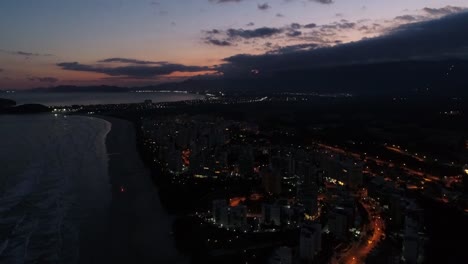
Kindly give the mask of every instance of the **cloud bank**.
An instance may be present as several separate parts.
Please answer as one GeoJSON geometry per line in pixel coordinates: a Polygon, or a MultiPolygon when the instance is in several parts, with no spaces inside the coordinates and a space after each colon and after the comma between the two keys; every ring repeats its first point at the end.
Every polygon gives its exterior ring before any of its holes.
{"type": "Polygon", "coordinates": [[[208,71],[212,70],[212,68],[204,66],[191,66],[180,64],[165,62],[155,62],[124,58],[109,58],[100,61],[96,64],[82,64],[78,62],[64,62],[56,64],[64,70],[73,71],[99,73],[114,77],[122,77],[138,79],[153,78],[171,74],[175,72],[191,72],[189,73],[208,71]]]}
{"type": "Polygon", "coordinates": [[[345,44],[322,48],[318,47],[314,44],[308,46],[304,44],[282,48],[278,50],[260,55],[241,54],[223,59],[227,62],[219,68],[225,75],[240,74],[248,74],[254,69],[264,73],[291,70],[305,70],[320,67],[389,61],[410,60],[436,60],[449,58],[468,59],[468,34],[466,34],[466,25],[468,25],[468,11],[457,14],[451,15],[438,19],[399,26],[383,36],[345,44]]]}

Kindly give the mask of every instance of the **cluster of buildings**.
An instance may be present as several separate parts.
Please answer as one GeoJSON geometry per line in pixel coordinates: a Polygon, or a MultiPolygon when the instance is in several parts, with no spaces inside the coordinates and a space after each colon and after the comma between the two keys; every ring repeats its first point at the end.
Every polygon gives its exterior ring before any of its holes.
{"type": "Polygon", "coordinates": [[[248,135],[254,134],[258,132],[258,128],[254,125],[225,120],[213,117],[203,116],[190,117],[188,116],[178,116],[174,118],[160,119],[147,119],[143,121],[143,129],[148,145],[153,145],[156,159],[171,173],[177,175],[187,172],[194,176],[198,177],[217,178],[221,176],[229,177],[234,176],[247,176],[253,172],[253,148],[247,144],[248,135]]]}
{"type": "Polygon", "coordinates": [[[247,225],[247,207],[244,205],[232,206],[228,205],[227,200],[214,200],[213,203],[212,214],[212,218],[213,222],[217,223],[220,227],[244,229],[247,225]]]}
{"type": "MultiPolygon", "coordinates": [[[[365,165],[356,158],[331,153],[322,149],[290,145],[271,144],[268,135],[261,133],[257,125],[209,116],[181,116],[160,118],[147,118],[142,121],[145,143],[153,150],[155,159],[167,173],[178,179],[207,179],[221,180],[229,178],[245,178],[254,179],[260,186],[248,186],[250,190],[255,189],[260,195],[261,199],[240,198],[234,203],[227,196],[212,200],[210,212],[201,214],[203,219],[221,228],[251,233],[260,232],[281,232],[285,230],[298,230],[300,235],[298,239],[299,243],[296,248],[279,248],[272,257],[271,263],[288,263],[292,259],[300,259],[307,262],[312,262],[322,248],[322,233],[331,234],[337,241],[348,242],[358,239],[363,221],[359,212],[357,198],[363,190],[365,165]],[[321,212],[325,203],[327,208],[326,213],[321,212]]],[[[394,216],[395,221],[404,217],[404,210],[399,210],[396,195],[392,204],[387,205],[387,214],[394,216]]],[[[374,181],[369,186],[369,195],[380,198],[387,182],[374,181]]],[[[408,243],[407,250],[412,247],[408,243]]]]}
{"type": "Polygon", "coordinates": [[[268,264],[281,264],[304,263],[313,263],[319,253],[322,249],[322,229],[321,225],[316,223],[310,224],[305,224],[300,228],[299,245],[297,248],[285,247],[285,246],[277,248],[273,253],[270,258],[268,264]]]}

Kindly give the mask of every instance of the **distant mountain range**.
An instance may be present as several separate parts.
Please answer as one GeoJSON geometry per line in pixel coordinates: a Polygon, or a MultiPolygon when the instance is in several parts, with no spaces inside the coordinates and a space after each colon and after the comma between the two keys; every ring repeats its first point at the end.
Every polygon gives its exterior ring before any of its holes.
{"type": "Polygon", "coordinates": [[[367,95],[395,95],[421,93],[452,95],[468,95],[468,61],[446,60],[444,61],[408,61],[360,64],[322,68],[299,71],[289,71],[270,73],[261,73],[246,77],[225,77],[206,79],[199,77],[176,83],[168,83],[152,86],[133,88],[126,88],[111,86],[89,86],[85,87],[69,86],[61,86],[50,88],[35,89],[34,91],[59,92],[125,92],[141,90],[164,91],[184,91],[202,93],[216,92],[233,93],[263,94],[285,92],[349,93],[367,95]]]}
{"type": "Polygon", "coordinates": [[[44,88],[37,88],[29,90],[29,91],[34,92],[53,92],[57,93],[70,92],[127,92],[131,90],[130,88],[119,87],[115,86],[108,86],[104,85],[100,86],[76,86],[66,85],[68,86],[63,85],[65,86],[60,86],[44,88]]]}
{"type": "Polygon", "coordinates": [[[1,108],[14,107],[16,104],[15,100],[14,102],[13,100],[0,98],[0,110],[1,108]]]}

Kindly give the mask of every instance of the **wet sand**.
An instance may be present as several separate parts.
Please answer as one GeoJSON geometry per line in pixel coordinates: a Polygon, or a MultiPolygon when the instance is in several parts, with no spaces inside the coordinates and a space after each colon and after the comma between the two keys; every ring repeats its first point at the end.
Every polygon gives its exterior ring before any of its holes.
{"type": "MultiPolygon", "coordinates": [[[[102,256],[107,263],[185,263],[184,258],[180,256],[175,247],[175,243],[171,233],[173,219],[166,213],[160,202],[157,190],[150,178],[149,171],[144,167],[136,148],[135,130],[132,123],[119,119],[107,117],[99,117],[111,123],[112,127],[107,136],[106,143],[109,159],[108,168],[109,178],[112,190],[112,198],[108,226],[108,244],[103,246],[109,250],[107,256],[102,256]]],[[[93,242],[93,237],[85,234],[81,237],[83,252],[94,252],[88,247],[100,247],[93,242]]],[[[99,254],[83,254],[79,263],[103,263],[99,254]]]]}

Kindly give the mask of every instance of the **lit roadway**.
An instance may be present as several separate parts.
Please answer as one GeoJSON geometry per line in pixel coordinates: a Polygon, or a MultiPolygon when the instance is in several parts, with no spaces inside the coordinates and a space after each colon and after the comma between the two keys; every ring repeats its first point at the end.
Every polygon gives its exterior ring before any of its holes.
{"type": "MultiPolygon", "coordinates": [[[[408,168],[405,164],[401,165],[398,165],[390,161],[383,160],[378,157],[371,157],[366,155],[364,160],[365,162],[370,160],[375,162],[379,166],[386,166],[390,168],[399,167],[405,174],[405,175],[419,178],[427,182],[436,182],[439,186],[447,188],[451,188],[453,184],[457,183],[461,183],[462,179],[461,175],[449,176],[445,176],[443,179],[437,176],[417,170],[408,168]]],[[[339,154],[348,155],[358,160],[361,160],[361,154],[348,151],[345,150],[336,146],[331,146],[323,144],[317,143],[317,145],[323,149],[327,150],[334,153],[339,154]]],[[[441,197],[432,197],[433,200],[446,204],[451,203],[447,196],[443,196],[441,197]]],[[[425,186],[415,186],[407,185],[407,188],[410,189],[416,190],[418,189],[423,190],[425,186]]],[[[468,212],[468,208],[462,206],[457,208],[467,212],[468,212]]],[[[372,175],[377,175],[368,170],[366,171],[372,175]]],[[[468,173],[468,168],[466,168],[465,173],[468,173]]]]}
{"type": "Polygon", "coordinates": [[[356,242],[352,243],[351,247],[338,259],[334,255],[332,258],[330,263],[337,264],[359,264],[364,263],[366,258],[372,250],[376,247],[378,243],[381,239],[384,234],[385,224],[380,214],[380,211],[377,203],[372,201],[362,201],[361,199],[361,203],[367,212],[369,217],[369,223],[363,226],[360,239],[356,242]],[[376,209],[374,214],[371,209],[374,205],[376,209]],[[372,233],[371,237],[367,236],[372,233]]]}
{"type": "MultiPolygon", "coordinates": [[[[420,177],[429,182],[432,181],[436,181],[440,182],[441,181],[439,177],[413,169],[411,169],[403,165],[404,166],[397,166],[401,169],[409,175],[414,176],[420,177]]],[[[345,155],[349,155],[356,159],[360,160],[361,158],[361,154],[345,150],[341,148],[329,146],[324,144],[317,144],[318,146],[328,150],[336,153],[345,155]]],[[[391,168],[397,167],[395,163],[380,159],[377,157],[373,157],[365,155],[365,161],[368,160],[374,161],[377,165],[382,166],[386,165],[384,166],[393,167],[391,168]]]]}

